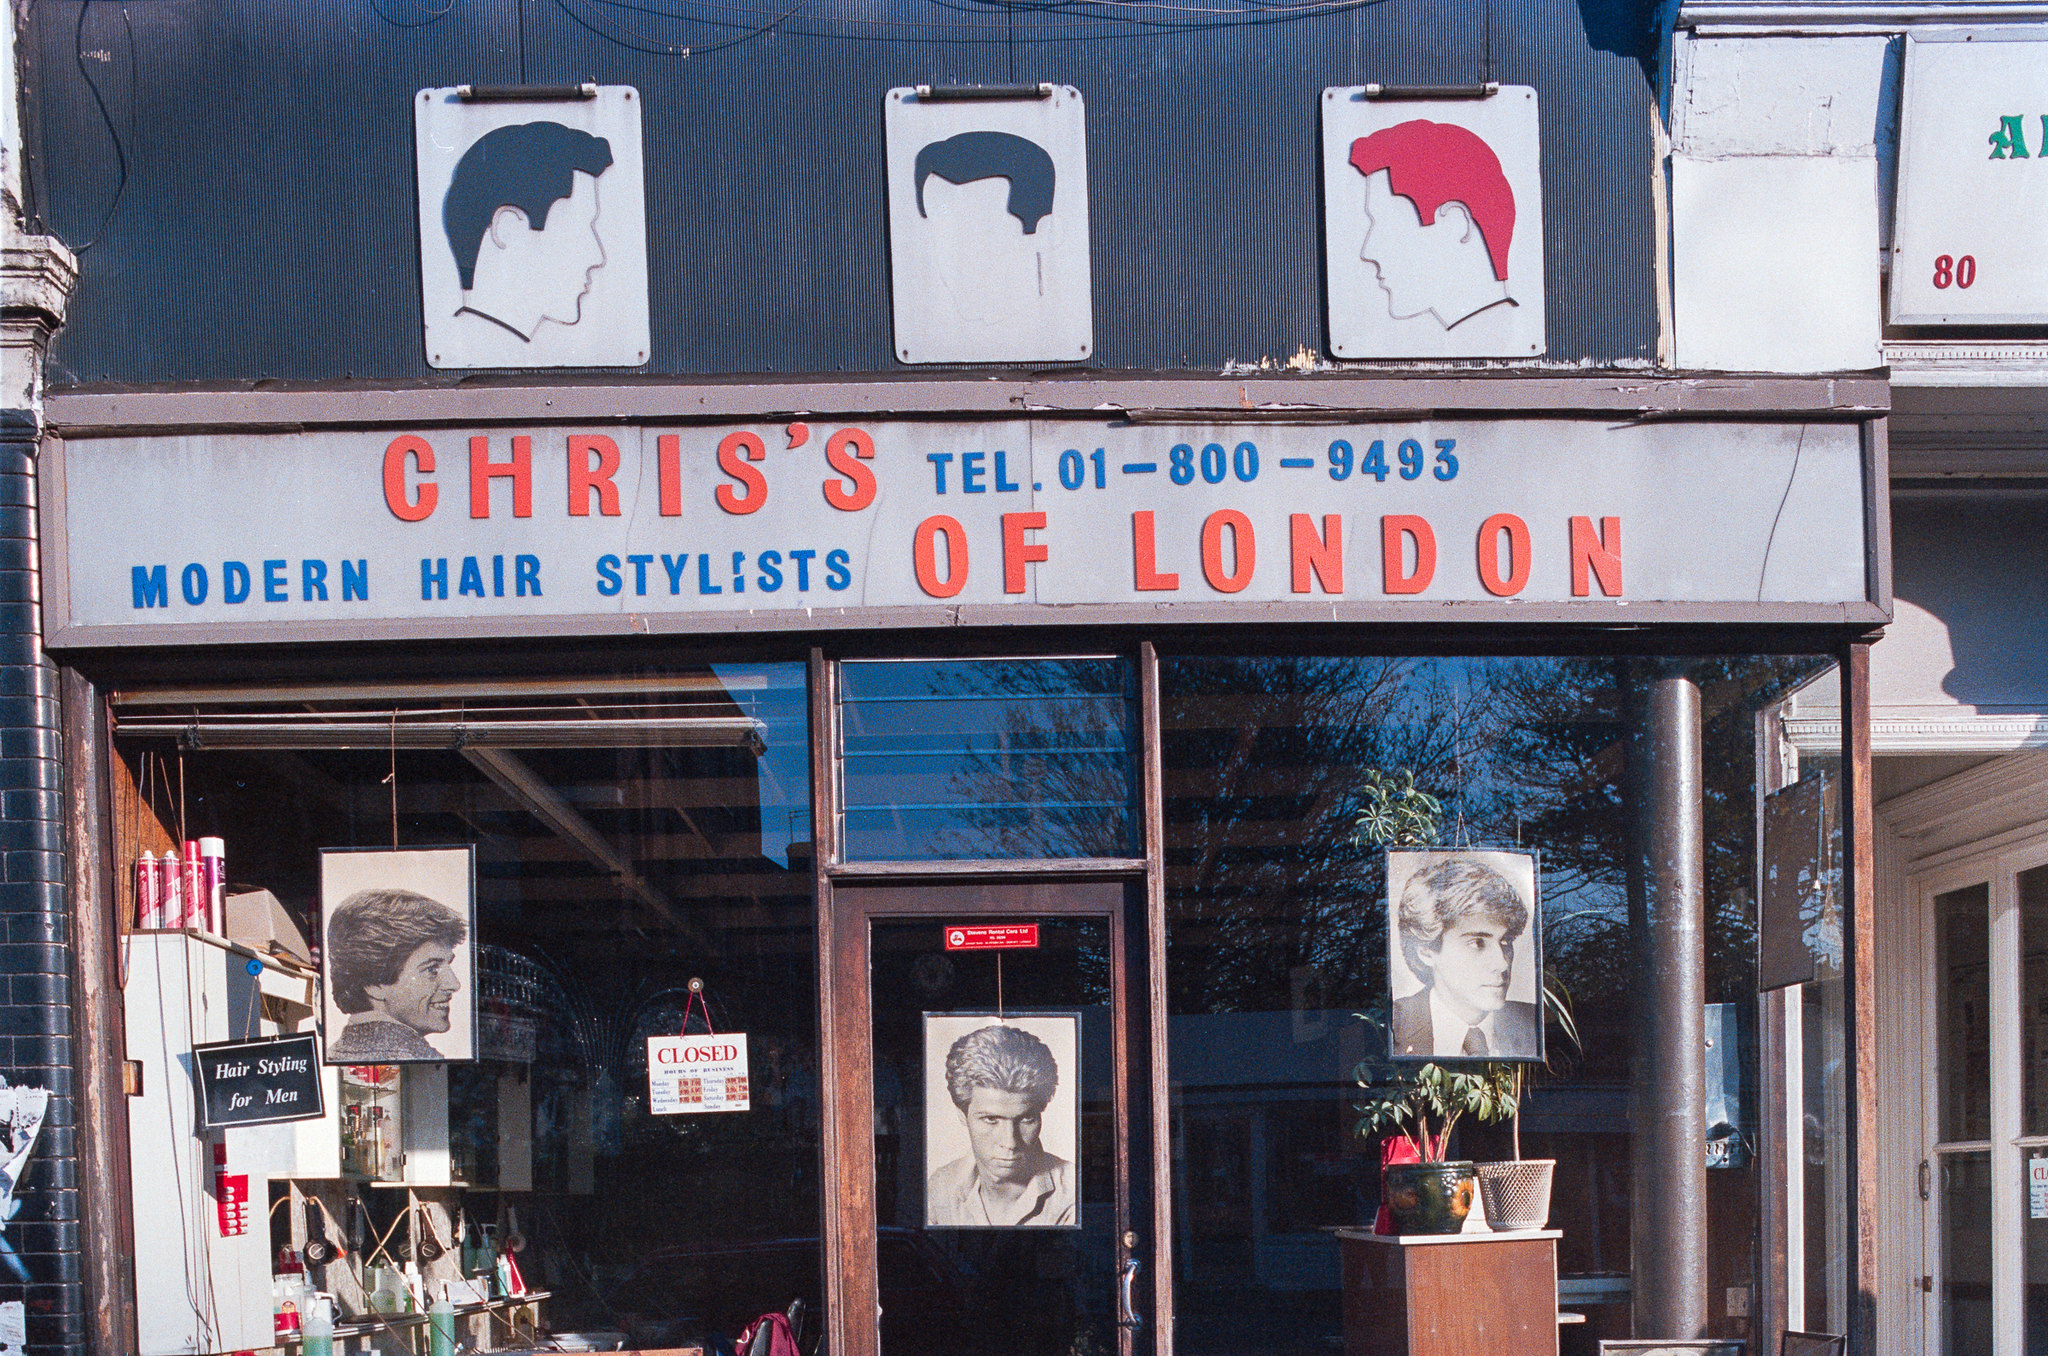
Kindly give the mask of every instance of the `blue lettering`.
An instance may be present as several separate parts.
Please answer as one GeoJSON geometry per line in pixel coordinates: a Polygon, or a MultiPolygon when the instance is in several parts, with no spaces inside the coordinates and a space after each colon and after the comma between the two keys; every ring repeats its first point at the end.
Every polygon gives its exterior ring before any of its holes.
{"type": "Polygon", "coordinates": [[[789,553],[790,559],[796,563],[798,581],[797,586],[801,593],[809,590],[809,563],[818,553],[814,550],[793,550],[789,553]]]}
{"type": "Polygon", "coordinates": [[[981,482],[986,472],[982,464],[986,456],[986,452],[977,451],[960,454],[962,493],[986,493],[986,485],[981,482]]]}
{"type": "Polygon", "coordinates": [[[247,600],[251,590],[251,574],[245,563],[231,560],[225,562],[223,567],[224,581],[224,602],[237,605],[247,600]]]}
{"type": "Polygon", "coordinates": [[[287,561],[280,559],[263,561],[264,597],[266,602],[284,602],[289,600],[286,573],[287,561]]]}
{"type": "Polygon", "coordinates": [[[463,558],[458,594],[471,595],[481,598],[486,596],[479,559],[473,556],[463,558]]]}
{"type": "Polygon", "coordinates": [[[185,567],[181,577],[181,588],[185,601],[190,605],[196,606],[204,603],[208,593],[209,585],[208,573],[202,565],[194,563],[185,567]]]}
{"type": "Polygon", "coordinates": [[[518,597],[528,596],[529,586],[533,597],[543,596],[539,574],[540,562],[536,555],[520,554],[515,557],[515,590],[518,597]]]}
{"type": "Polygon", "coordinates": [[[630,554],[625,559],[634,566],[636,581],[636,595],[644,597],[647,593],[647,568],[654,558],[652,554],[630,554]]]}
{"type": "Polygon", "coordinates": [[[438,590],[438,600],[448,599],[448,558],[421,558],[421,578],[422,600],[434,600],[438,590]]]}
{"type": "Polygon", "coordinates": [[[710,556],[701,552],[698,556],[699,564],[699,594],[720,594],[724,592],[722,586],[711,584],[709,577],[710,556]]]}
{"type": "Polygon", "coordinates": [[[152,568],[132,567],[133,605],[137,609],[168,606],[167,571],[165,566],[159,565],[152,568]]]}
{"type": "Polygon", "coordinates": [[[827,568],[827,587],[837,592],[850,587],[852,578],[849,567],[850,553],[842,548],[829,552],[826,558],[827,568]]]}
{"type": "Polygon", "coordinates": [[[493,559],[493,597],[505,597],[505,559],[503,555],[495,555],[493,559]]]}
{"type": "Polygon", "coordinates": [[[733,592],[742,594],[745,590],[744,572],[746,560],[746,553],[742,551],[736,551],[732,553],[733,570],[733,592]]]}
{"type": "Polygon", "coordinates": [[[597,588],[601,595],[608,597],[619,595],[623,587],[623,580],[620,572],[621,562],[619,556],[608,554],[599,558],[597,562],[598,579],[597,588]]]}
{"type": "Polygon", "coordinates": [[[762,573],[758,581],[761,592],[777,592],[783,583],[783,576],[779,567],[782,559],[781,552],[770,550],[762,553],[756,558],[762,573]]]}
{"type": "Polygon", "coordinates": [[[994,453],[994,467],[995,487],[998,492],[1016,492],[1020,487],[1017,483],[1008,481],[1006,473],[1006,451],[999,450],[994,453]]]}
{"type": "Polygon", "coordinates": [[[322,559],[303,559],[302,564],[302,601],[328,601],[327,566],[322,559]]]}
{"type": "Polygon", "coordinates": [[[680,592],[680,587],[684,568],[689,557],[686,552],[672,557],[665,553],[661,557],[664,569],[667,575],[671,594],[677,596],[680,592]]]}
{"type": "Polygon", "coordinates": [[[932,463],[935,469],[936,494],[944,495],[947,491],[946,485],[945,468],[946,464],[951,462],[953,458],[951,453],[932,453],[927,455],[927,460],[932,463]]]}
{"type": "Polygon", "coordinates": [[[352,562],[345,559],[340,562],[342,585],[342,598],[343,602],[355,600],[368,601],[369,594],[367,559],[362,559],[352,562]]]}

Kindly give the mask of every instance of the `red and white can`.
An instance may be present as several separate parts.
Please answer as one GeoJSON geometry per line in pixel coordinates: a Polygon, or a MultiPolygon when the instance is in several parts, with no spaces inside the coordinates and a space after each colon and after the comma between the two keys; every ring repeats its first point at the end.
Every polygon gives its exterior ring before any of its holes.
{"type": "Polygon", "coordinates": [[[225,856],[224,841],[217,837],[203,837],[197,841],[200,868],[199,882],[208,918],[207,927],[217,935],[226,935],[225,904],[225,856]]]}
{"type": "Polygon", "coordinates": [[[136,915],[135,926],[139,929],[149,930],[160,929],[165,926],[163,915],[156,858],[153,852],[146,850],[135,860],[134,881],[136,915]]]}
{"type": "Polygon", "coordinates": [[[188,926],[182,886],[183,880],[182,865],[176,851],[167,851],[156,863],[160,906],[166,928],[182,928],[188,926]]]}

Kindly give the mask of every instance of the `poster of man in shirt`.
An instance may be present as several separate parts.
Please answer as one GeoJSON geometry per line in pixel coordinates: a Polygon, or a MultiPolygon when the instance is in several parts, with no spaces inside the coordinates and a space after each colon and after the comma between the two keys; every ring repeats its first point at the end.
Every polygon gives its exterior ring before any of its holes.
{"type": "Polygon", "coordinates": [[[924,1017],[927,1228],[1078,1228],[1079,1140],[1078,1060],[1080,1015],[1076,1012],[1013,1014],[1001,1017],[991,1013],[926,1013],[924,1017]]]}
{"type": "Polygon", "coordinates": [[[1543,226],[1537,100],[1530,86],[1496,86],[1479,98],[1426,101],[1391,97],[1378,86],[1325,89],[1322,103],[1328,311],[1332,350],[1338,358],[1534,357],[1545,353],[1543,226]]]}
{"type": "Polygon", "coordinates": [[[480,99],[467,86],[420,90],[415,105],[423,337],[428,361],[434,368],[618,367],[647,363],[650,337],[640,99],[633,87],[588,85],[563,99],[480,99]]]}
{"type": "Polygon", "coordinates": [[[321,854],[322,952],[326,1063],[352,1065],[469,1061],[477,1059],[475,1005],[474,848],[464,846],[401,850],[323,849],[321,854]]]}
{"type": "Polygon", "coordinates": [[[1535,854],[1508,850],[1388,850],[1386,859],[1391,1017],[1389,1054],[1393,1059],[1542,1061],[1540,935],[1535,854]]]}
{"type": "Polygon", "coordinates": [[[1082,94],[1071,86],[1021,88],[1017,98],[958,100],[926,87],[889,90],[884,108],[895,356],[903,363],[1074,363],[1092,354],[1092,295],[1086,143],[1082,94]]]}

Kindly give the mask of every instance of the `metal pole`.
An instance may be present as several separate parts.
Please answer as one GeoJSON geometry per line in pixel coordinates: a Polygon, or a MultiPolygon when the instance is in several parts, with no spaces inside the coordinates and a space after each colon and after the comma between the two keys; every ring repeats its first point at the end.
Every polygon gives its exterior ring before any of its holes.
{"type": "Polygon", "coordinates": [[[1634,824],[1632,881],[1640,891],[1637,939],[1646,1011],[1637,1055],[1632,1183],[1633,1295],[1634,1334],[1639,1338],[1682,1340],[1706,1336],[1706,1173],[1704,1151],[1704,862],[1700,693],[1691,679],[1666,670],[1649,672],[1640,688],[1630,761],[1634,824]]]}

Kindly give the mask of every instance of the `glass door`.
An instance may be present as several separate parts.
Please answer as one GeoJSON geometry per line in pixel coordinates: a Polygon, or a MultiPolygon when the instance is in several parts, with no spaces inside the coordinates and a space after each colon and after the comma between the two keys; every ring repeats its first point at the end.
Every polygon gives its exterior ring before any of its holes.
{"type": "Polygon", "coordinates": [[[2048,1356],[2048,840],[1970,860],[1922,878],[1931,1014],[1927,1029],[1926,1157],[1920,1169],[1925,1228],[1927,1323],[1943,1356],[2048,1356]]]}
{"type": "Polygon", "coordinates": [[[1112,883],[842,887],[834,904],[842,932],[863,935],[868,952],[863,1081],[873,1104],[870,1225],[843,1255],[847,1270],[870,1272],[876,1307],[875,1349],[883,1356],[915,1356],[937,1348],[965,1356],[1134,1356],[1143,1326],[1140,1278],[1149,1259],[1132,1208],[1132,1128],[1143,1054],[1132,1038],[1125,944],[1126,887],[1112,883]]]}

